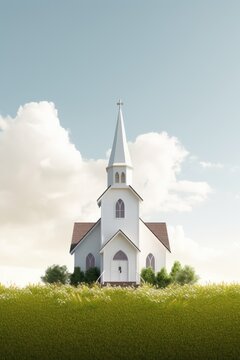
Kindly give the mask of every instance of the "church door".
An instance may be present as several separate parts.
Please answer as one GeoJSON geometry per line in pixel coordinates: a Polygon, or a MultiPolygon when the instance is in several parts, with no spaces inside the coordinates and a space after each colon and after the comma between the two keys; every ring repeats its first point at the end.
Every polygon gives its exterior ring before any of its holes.
{"type": "Polygon", "coordinates": [[[123,251],[119,250],[114,256],[112,261],[111,272],[111,281],[118,282],[124,282],[128,281],[128,259],[126,255],[123,251]]]}

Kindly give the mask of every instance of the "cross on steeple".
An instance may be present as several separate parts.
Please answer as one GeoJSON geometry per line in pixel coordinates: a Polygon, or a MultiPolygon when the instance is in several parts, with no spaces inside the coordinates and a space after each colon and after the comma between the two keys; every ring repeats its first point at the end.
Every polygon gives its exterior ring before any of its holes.
{"type": "Polygon", "coordinates": [[[117,103],[117,105],[119,106],[119,110],[123,104],[122,100],[119,99],[117,103]]]}

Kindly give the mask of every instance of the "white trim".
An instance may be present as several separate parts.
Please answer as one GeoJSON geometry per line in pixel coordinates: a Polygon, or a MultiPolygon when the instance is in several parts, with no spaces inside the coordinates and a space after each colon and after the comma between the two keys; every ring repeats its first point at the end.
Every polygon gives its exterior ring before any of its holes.
{"type": "Polygon", "coordinates": [[[127,189],[131,190],[131,191],[139,200],[143,201],[143,200],[134,189],[131,185],[126,185],[126,183],[116,183],[118,184],[110,185],[97,200],[97,203],[99,207],[101,204],[101,200],[102,198],[105,194],[110,188],[113,190],[117,189],[118,190],[120,189],[118,188],[127,189]]]}
{"type": "Polygon", "coordinates": [[[112,237],[113,238],[111,238],[106,242],[105,243],[100,250],[100,254],[103,253],[103,249],[111,242],[112,242],[112,240],[116,238],[116,236],[120,234],[123,235],[123,236],[132,246],[134,248],[140,252],[140,249],[126,236],[122,230],[118,230],[112,237]]]}
{"type": "Polygon", "coordinates": [[[109,168],[120,167],[124,167],[128,168],[133,169],[133,166],[131,165],[129,165],[125,163],[114,163],[114,164],[107,166],[106,169],[107,171],[109,168]]]}

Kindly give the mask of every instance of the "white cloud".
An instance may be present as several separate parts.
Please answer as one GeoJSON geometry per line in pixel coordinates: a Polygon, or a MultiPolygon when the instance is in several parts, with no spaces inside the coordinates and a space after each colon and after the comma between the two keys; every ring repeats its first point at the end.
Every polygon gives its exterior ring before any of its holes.
{"type": "Polygon", "coordinates": [[[4,119],[4,117],[3,119],[0,115],[0,131],[3,130],[5,130],[7,128],[8,124],[8,122],[9,121],[11,121],[11,118],[9,117],[8,116],[8,121],[4,119]]]}
{"type": "Polygon", "coordinates": [[[230,170],[233,174],[234,172],[234,174],[239,172],[240,168],[240,166],[236,165],[231,165],[230,170]]]}
{"type": "Polygon", "coordinates": [[[200,277],[200,283],[215,282],[238,282],[240,278],[239,255],[240,257],[240,246],[239,242],[227,243],[224,245],[220,243],[218,247],[206,246],[200,244],[186,236],[182,227],[180,226],[173,227],[169,226],[168,228],[171,241],[171,247],[172,253],[168,257],[168,268],[169,270],[175,260],[179,260],[183,265],[186,264],[193,266],[200,277]]]}
{"type": "Polygon", "coordinates": [[[213,168],[218,169],[223,169],[224,167],[225,166],[221,163],[214,163],[202,161],[200,161],[200,165],[204,168],[215,169],[213,168]]]}
{"type": "MultiPolygon", "coordinates": [[[[74,221],[95,220],[101,215],[96,203],[96,198],[106,189],[106,159],[92,160],[84,160],[80,153],[70,141],[68,133],[60,124],[56,110],[53,103],[41,102],[27,104],[20,108],[15,119],[1,117],[0,148],[0,162],[1,166],[0,179],[0,282],[6,278],[6,270],[15,268],[30,269],[25,281],[32,281],[31,274],[54,263],[73,265],[73,259],[68,254],[73,223],[74,221]]],[[[129,144],[135,168],[134,174],[136,189],[144,199],[142,214],[147,218],[152,218],[161,211],[189,211],[196,204],[205,200],[211,190],[206,182],[195,182],[177,179],[182,164],[188,155],[187,152],[177,139],[166,134],[149,133],[137,137],[136,142],[129,144]]],[[[9,282],[13,273],[9,272],[9,282]]]]}
{"type": "Polygon", "coordinates": [[[178,180],[177,177],[181,170],[181,166],[188,154],[177,138],[171,137],[166,133],[148,133],[137,137],[135,142],[130,144],[130,149],[134,166],[134,176],[136,187],[145,200],[142,207],[142,212],[144,216],[149,217],[164,211],[190,211],[194,205],[205,200],[211,191],[209,185],[205,182],[196,182],[184,180],[178,180]]]}
{"type": "Polygon", "coordinates": [[[81,219],[100,216],[95,200],[102,191],[105,171],[105,160],[91,161],[84,161],[74,145],[70,143],[67,131],[61,127],[57,116],[57,112],[52,103],[42,102],[38,104],[31,103],[20,108],[15,119],[8,122],[8,126],[0,134],[0,162],[1,166],[0,181],[0,266],[10,266],[45,267],[54,262],[71,263],[68,254],[73,220],[81,219]]]}

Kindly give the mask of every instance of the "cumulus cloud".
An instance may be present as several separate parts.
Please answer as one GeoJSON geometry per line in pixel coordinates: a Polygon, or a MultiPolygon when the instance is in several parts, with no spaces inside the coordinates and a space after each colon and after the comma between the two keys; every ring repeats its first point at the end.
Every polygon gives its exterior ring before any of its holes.
{"type": "MultiPolygon", "coordinates": [[[[6,269],[15,267],[38,269],[44,269],[52,263],[73,264],[73,260],[68,254],[73,223],[75,221],[97,220],[100,216],[100,211],[96,204],[96,200],[106,187],[106,171],[107,159],[90,160],[84,159],[69,138],[69,134],[60,124],[56,108],[53,103],[45,102],[27,104],[20,108],[15,118],[0,118],[0,162],[1,166],[0,179],[0,266],[6,274],[6,269]]],[[[136,189],[144,199],[143,208],[143,215],[147,218],[152,218],[161,211],[189,211],[196,204],[205,200],[211,190],[206,182],[194,182],[186,180],[178,180],[178,175],[181,170],[181,166],[188,154],[179,141],[165,133],[150,133],[139,136],[130,146],[130,150],[135,168],[134,174],[136,189]]]]}
{"type": "Polygon", "coordinates": [[[200,277],[200,283],[217,282],[238,282],[240,278],[239,256],[240,252],[240,246],[239,242],[228,243],[225,245],[221,244],[217,247],[202,245],[187,236],[186,235],[182,226],[180,225],[174,227],[169,226],[168,229],[171,240],[171,246],[172,254],[168,255],[168,267],[169,271],[175,260],[179,260],[183,265],[186,264],[193,266],[200,277]]]}
{"type": "Polygon", "coordinates": [[[200,164],[203,168],[208,169],[223,169],[224,167],[225,166],[221,163],[214,163],[202,161],[200,161],[200,164]]]}
{"type": "Polygon", "coordinates": [[[134,143],[130,143],[130,150],[132,157],[134,166],[134,177],[136,186],[145,200],[142,207],[142,212],[144,216],[149,217],[159,213],[170,211],[190,211],[194,205],[205,200],[211,191],[209,185],[205,182],[196,182],[185,180],[179,180],[177,177],[181,170],[181,166],[188,155],[188,153],[178,139],[163,132],[164,133],[150,133],[138,136],[134,143]]]}
{"type": "Polygon", "coordinates": [[[70,263],[67,257],[73,221],[81,219],[100,216],[95,200],[102,191],[106,160],[88,161],[83,160],[80,153],[70,141],[67,131],[61,127],[54,104],[46,102],[28,104],[20,108],[15,119],[7,120],[7,125],[0,134],[0,162],[1,166],[0,181],[0,265],[5,266],[11,266],[46,267],[49,263],[56,262],[70,263]]]}
{"type": "Polygon", "coordinates": [[[0,130],[3,130],[6,126],[6,122],[0,117],[0,130]]]}

